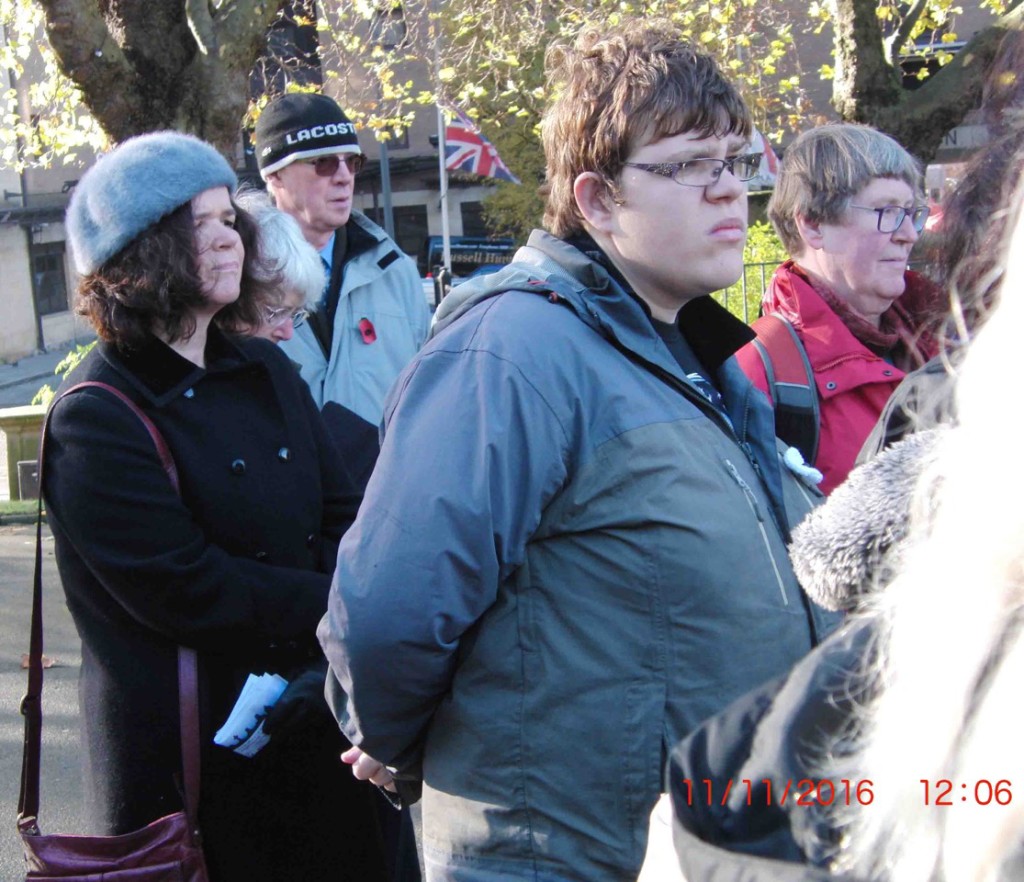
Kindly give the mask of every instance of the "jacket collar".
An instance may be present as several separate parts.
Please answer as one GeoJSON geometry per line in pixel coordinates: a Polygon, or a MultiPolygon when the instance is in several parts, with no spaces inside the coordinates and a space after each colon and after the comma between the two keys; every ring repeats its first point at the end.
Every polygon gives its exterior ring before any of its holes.
{"type": "Polygon", "coordinates": [[[237,342],[223,333],[216,325],[210,324],[205,352],[207,367],[202,368],[182,356],[151,333],[140,347],[125,350],[109,342],[100,342],[99,347],[101,357],[147,400],[159,407],[182,394],[208,373],[230,370],[250,364],[252,360],[239,346],[237,342]]]}
{"type": "MultiPolygon", "coordinates": [[[[433,336],[478,303],[509,290],[552,291],[574,311],[582,321],[624,349],[636,354],[682,380],[681,370],[653,327],[648,306],[632,292],[589,237],[567,241],[540,230],[533,230],[525,247],[518,250],[511,264],[499,272],[462,284],[446,297],[438,308],[431,330],[433,336]]],[[[708,296],[689,301],[680,312],[679,321],[682,332],[696,355],[709,371],[719,372],[733,353],[754,338],[754,332],[708,296]]]]}
{"type": "MultiPolygon", "coordinates": [[[[861,356],[869,348],[858,339],[837,313],[830,308],[802,269],[789,259],[776,270],[763,300],[763,312],[782,314],[799,332],[813,368],[820,369],[850,356],[861,356]]],[[[894,329],[897,342],[894,351],[886,355],[899,369],[907,371],[920,367],[939,350],[931,333],[922,330],[935,313],[935,305],[941,293],[935,285],[919,273],[906,271],[906,290],[884,315],[885,326],[894,329]]]]}
{"type": "MultiPolygon", "coordinates": [[[[686,386],[693,387],[651,324],[647,307],[615,280],[606,267],[572,244],[542,231],[533,231],[525,247],[518,250],[512,263],[498,272],[462,284],[442,300],[430,330],[434,336],[480,302],[511,290],[543,294],[571,308],[578,318],[638,362],[686,386]]],[[[730,431],[758,465],[781,525],[782,481],[774,433],[774,415],[767,397],[756,391],[731,354],[755,336],[751,330],[708,296],[689,302],[679,314],[688,342],[706,366],[715,373],[731,422],[730,431]]],[[[725,421],[709,403],[701,404],[724,426],[725,421]]],[[[694,401],[707,402],[694,387],[694,401]]]]}
{"type": "MultiPolygon", "coordinates": [[[[533,231],[526,248],[534,248],[557,262],[575,278],[586,291],[586,299],[598,307],[596,317],[602,330],[616,336],[623,343],[636,351],[636,347],[650,348],[650,340],[658,334],[652,329],[650,308],[634,291],[589,235],[584,234],[568,241],[561,240],[539,231],[533,231]]],[[[751,329],[709,296],[692,299],[682,307],[677,318],[680,330],[697,357],[709,372],[716,372],[728,358],[755,337],[751,329]]]]}

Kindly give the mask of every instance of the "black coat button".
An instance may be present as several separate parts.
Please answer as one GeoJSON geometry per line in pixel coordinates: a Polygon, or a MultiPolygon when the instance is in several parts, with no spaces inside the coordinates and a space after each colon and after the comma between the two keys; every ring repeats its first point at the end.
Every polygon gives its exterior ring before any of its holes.
{"type": "Polygon", "coordinates": [[[312,533],[307,536],[306,542],[308,547],[312,547],[316,544],[317,538],[316,534],[312,534],[312,533]]]}
{"type": "Polygon", "coordinates": [[[287,462],[291,460],[291,452],[289,448],[285,447],[281,447],[277,453],[278,458],[283,462],[287,462]]]}
{"type": "Polygon", "coordinates": [[[234,475],[243,475],[246,470],[246,462],[242,459],[236,459],[231,464],[231,470],[234,475]]]}
{"type": "Polygon", "coordinates": [[[256,553],[255,556],[256,559],[261,561],[266,559],[268,556],[268,552],[261,550],[256,553]]]}

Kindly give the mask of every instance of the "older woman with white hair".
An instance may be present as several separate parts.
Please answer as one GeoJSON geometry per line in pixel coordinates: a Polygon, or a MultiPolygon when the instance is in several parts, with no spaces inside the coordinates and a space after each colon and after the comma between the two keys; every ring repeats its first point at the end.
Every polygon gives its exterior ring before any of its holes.
{"type": "MultiPolygon", "coordinates": [[[[325,270],[319,254],[305,239],[297,222],[289,215],[275,207],[265,191],[250,188],[239,190],[233,198],[255,221],[259,240],[261,260],[259,272],[264,283],[262,296],[258,309],[259,321],[241,321],[230,312],[217,319],[226,331],[240,335],[262,337],[276,343],[289,340],[315,309],[325,284],[325,270]]],[[[364,491],[377,459],[379,444],[377,427],[337,402],[326,401],[320,412],[342,462],[359,492],[364,491]]]]}
{"type": "Polygon", "coordinates": [[[257,226],[264,276],[272,283],[260,307],[260,322],[254,326],[233,329],[279,343],[292,338],[295,328],[302,325],[315,308],[325,283],[324,267],[316,250],[306,241],[298,224],[292,217],[276,208],[265,191],[253,189],[243,189],[235,194],[235,202],[251,215],[257,226]]]}
{"type": "Polygon", "coordinates": [[[998,306],[970,345],[956,379],[957,424],[914,433],[852,472],[847,481],[793,532],[794,569],[808,593],[826,608],[850,610],[849,622],[784,676],[755,691],[705,723],[674,750],[668,775],[675,820],[675,847],[688,879],[880,882],[1007,882],[1024,878],[1024,800],[1020,791],[1020,687],[1024,674],[1024,471],[1017,467],[1024,411],[1006,403],[1006,378],[1014,372],[1018,331],[1024,319],[1024,220],[1020,187],[1010,209],[1008,247],[995,262],[1005,268],[998,306]]]}
{"type": "Polygon", "coordinates": [[[875,804],[847,815],[843,844],[835,865],[855,878],[926,882],[993,882],[1024,877],[1024,782],[1020,777],[1020,689],[1024,672],[1024,472],[1017,466],[1024,411],[1006,401],[1005,381],[1014,371],[1020,328],[1024,318],[1024,216],[1021,212],[1022,188],[1015,203],[1016,225],[1008,246],[1000,303],[969,348],[956,389],[959,423],[940,447],[935,462],[920,483],[912,528],[913,544],[895,580],[880,597],[876,615],[883,638],[875,662],[862,679],[877,696],[863,712],[852,755],[829,765],[827,774],[844,775],[853,767],[878,781],[875,804]]]}

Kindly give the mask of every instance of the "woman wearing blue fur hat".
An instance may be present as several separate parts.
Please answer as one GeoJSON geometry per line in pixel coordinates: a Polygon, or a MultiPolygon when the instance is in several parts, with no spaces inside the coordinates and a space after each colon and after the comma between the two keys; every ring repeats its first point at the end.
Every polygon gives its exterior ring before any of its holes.
{"type": "Polygon", "coordinates": [[[355,781],[338,756],[345,747],[323,698],[324,665],[314,635],[324,611],[338,542],[359,503],[304,383],[285,356],[267,340],[232,338],[211,322],[215,315],[239,325],[258,323],[266,276],[259,267],[254,222],[231,201],[236,179],[231,167],[210,145],[186,135],[163,131],[131,139],[97,162],[82,178],[69,205],[66,228],[81,278],[76,309],[95,326],[100,342],[64,385],[98,380],[123,392],[150,418],[166,441],[180,476],[180,495],[174,491],[142,422],[109,391],[93,387],[56,400],[50,418],[44,489],[64,590],[82,642],[80,693],[87,794],[91,824],[105,834],[125,833],[181,808],[176,655],[179,644],[198,650],[200,682],[201,797],[199,815],[205,853],[213,880],[383,880],[384,862],[368,785],[355,781]],[[290,684],[264,721],[270,742],[251,759],[214,744],[214,731],[225,721],[248,674],[280,673],[290,684]]]}

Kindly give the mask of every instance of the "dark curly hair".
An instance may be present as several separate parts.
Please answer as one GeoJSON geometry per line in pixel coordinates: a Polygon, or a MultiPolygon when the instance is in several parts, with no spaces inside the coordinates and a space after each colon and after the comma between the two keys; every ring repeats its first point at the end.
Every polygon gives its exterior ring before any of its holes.
{"type": "MultiPolygon", "coordinates": [[[[138,348],[154,329],[159,328],[171,342],[191,337],[196,327],[192,312],[203,304],[205,298],[199,273],[191,202],[186,202],[142,233],[94,272],[82,278],[78,286],[75,311],[89,320],[100,338],[126,349],[138,348]]],[[[268,297],[263,288],[268,285],[259,269],[258,232],[253,218],[232,201],[236,214],[235,228],[241,237],[244,253],[239,298],[219,312],[218,317],[234,325],[259,324],[259,305],[268,297]]]]}

